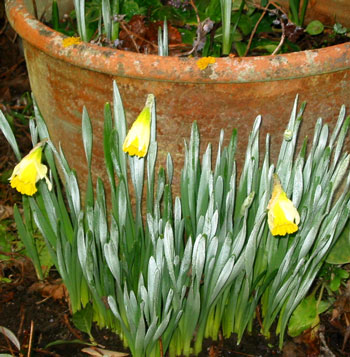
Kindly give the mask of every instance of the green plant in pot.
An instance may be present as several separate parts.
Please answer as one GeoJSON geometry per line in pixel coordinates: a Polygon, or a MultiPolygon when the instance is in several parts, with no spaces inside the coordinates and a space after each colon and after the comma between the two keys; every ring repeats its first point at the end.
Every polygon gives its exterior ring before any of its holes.
{"type": "MultiPolygon", "coordinates": [[[[92,41],[115,48],[146,53],[157,53],[156,37],[158,28],[164,18],[168,19],[172,55],[186,56],[190,55],[219,57],[231,54],[242,56],[257,54],[271,54],[300,51],[307,43],[308,49],[317,48],[316,39],[299,41],[305,34],[315,36],[324,32],[324,25],[318,20],[311,21],[306,28],[303,28],[308,1],[288,0],[289,15],[277,2],[264,0],[260,2],[244,0],[228,1],[229,0],[213,1],[174,0],[168,1],[152,0],[109,0],[97,1],[75,0],[73,18],[76,22],[72,29],[70,20],[60,24],[57,1],[53,1],[52,20],[53,28],[68,34],[68,29],[76,31],[84,42],[92,41]]],[[[333,31],[317,45],[322,46],[324,41],[348,41],[346,28],[337,22],[333,31]]]]}

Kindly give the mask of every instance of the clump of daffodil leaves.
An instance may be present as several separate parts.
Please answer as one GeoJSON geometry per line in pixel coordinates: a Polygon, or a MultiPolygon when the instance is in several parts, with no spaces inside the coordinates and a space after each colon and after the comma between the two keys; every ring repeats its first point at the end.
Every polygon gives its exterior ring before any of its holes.
{"type": "Polygon", "coordinates": [[[257,117],[249,137],[243,169],[238,171],[235,163],[237,132],[233,131],[228,145],[224,147],[224,132],[220,132],[215,164],[212,166],[212,148],[209,144],[200,158],[200,137],[196,122],[192,126],[190,140],[184,144],[185,162],[181,172],[180,195],[173,198],[172,188],[175,169],[169,153],[164,168],[157,164],[156,109],[154,96],[149,94],[145,106],[128,131],[121,98],[117,86],[114,82],[113,109],[106,103],[103,142],[108,189],[99,177],[94,189],[92,175],[92,149],[93,139],[91,121],[85,108],[82,117],[82,133],[89,178],[84,193],[85,203],[81,203],[79,176],[69,167],[62,150],[57,150],[50,140],[46,126],[35,103],[35,121],[30,122],[34,149],[20,161],[20,155],[12,130],[4,116],[0,114],[0,127],[14,150],[19,161],[10,179],[11,186],[23,193],[25,213],[24,217],[15,209],[18,232],[30,253],[36,268],[40,269],[35,243],[26,221],[31,217],[44,237],[52,258],[69,292],[73,321],[84,321],[83,330],[89,332],[93,321],[118,333],[133,356],[158,357],[166,353],[170,356],[199,354],[204,338],[217,339],[219,335],[229,338],[233,332],[241,342],[245,331],[252,331],[256,308],[260,305],[262,332],[267,338],[275,321],[281,348],[291,315],[304,300],[324,261],[341,234],[350,214],[350,179],[348,171],[350,155],[342,151],[350,122],[350,118],[345,118],[345,107],[341,108],[338,121],[332,134],[320,118],[316,123],[313,141],[308,144],[306,139],[297,153],[297,137],[305,105],[295,101],[276,165],[270,163],[269,151],[270,137],[266,137],[265,153],[261,161],[259,138],[261,116],[257,117]],[[56,165],[60,166],[63,184],[60,179],[56,165]]]}

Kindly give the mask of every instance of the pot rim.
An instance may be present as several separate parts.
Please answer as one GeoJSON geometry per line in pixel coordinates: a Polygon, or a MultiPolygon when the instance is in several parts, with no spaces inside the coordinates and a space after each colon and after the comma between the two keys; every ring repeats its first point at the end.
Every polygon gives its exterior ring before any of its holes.
{"type": "Polygon", "coordinates": [[[210,83],[214,84],[221,83],[244,83],[278,81],[324,74],[350,69],[350,42],[319,49],[269,56],[215,58],[215,62],[202,71],[197,65],[198,58],[178,57],[163,57],[156,55],[148,55],[102,47],[97,45],[83,42],[65,48],[62,43],[66,36],[50,28],[33,17],[27,10],[23,0],[6,0],[5,5],[8,18],[11,25],[23,40],[48,55],[75,66],[114,76],[160,81],[184,83],[210,83]]]}

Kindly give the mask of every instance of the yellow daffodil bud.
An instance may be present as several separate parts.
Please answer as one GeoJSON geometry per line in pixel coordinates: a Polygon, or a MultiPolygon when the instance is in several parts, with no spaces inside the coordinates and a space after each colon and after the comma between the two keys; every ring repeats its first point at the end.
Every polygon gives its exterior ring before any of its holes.
{"type": "Polygon", "coordinates": [[[291,200],[289,200],[286,194],[283,190],[279,179],[276,174],[274,177],[274,185],[272,195],[268,205],[268,224],[272,235],[277,236],[275,235],[283,236],[287,234],[292,234],[298,230],[298,225],[300,221],[300,217],[298,211],[294,206],[291,200]]]}
{"type": "Polygon", "coordinates": [[[37,192],[36,183],[38,180],[45,178],[47,184],[50,191],[52,189],[52,185],[47,176],[48,169],[45,165],[41,164],[42,153],[42,149],[43,141],[34,147],[15,167],[13,172],[9,180],[12,187],[17,189],[20,193],[25,194],[31,196],[37,192]]]}
{"type": "Polygon", "coordinates": [[[151,113],[151,109],[154,102],[154,96],[150,93],[147,98],[146,105],[133,124],[126,137],[123,144],[123,151],[127,153],[131,156],[135,155],[139,157],[144,157],[147,153],[150,140],[151,113]]]}

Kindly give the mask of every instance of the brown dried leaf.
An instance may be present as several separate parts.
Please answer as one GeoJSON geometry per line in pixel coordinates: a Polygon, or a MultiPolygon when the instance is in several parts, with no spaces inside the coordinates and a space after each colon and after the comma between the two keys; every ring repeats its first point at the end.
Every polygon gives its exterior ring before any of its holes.
{"type": "MultiPolygon", "coordinates": [[[[149,28],[147,32],[147,39],[152,42],[156,44],[158,43],[158,32],[159,26],[162,30],[163,29],[164,23],[163,21],[156,21],[158,22],[150,23],[149,28]]],[[[180,44],[182,43],[182,38],[180,33],[177,28],[168,23],[168,39],[169,45],[180,44]]]]}
{"type": "Polygon", "coordinates": [[[60,279],[58,279],[53,282],[41,281],[39,281],[31,285],[28,290],[30,292],[38,292],[44,297],[52,298],[55,300],[60,300],[65,299],[68,297],[68,293],[66,288],[65,286],[60,279]]]}
{"type": "Polygon", "coordinates": [[[4,205],[0,205],[0,221],[3,220],[4,220],[10,217],[13,217],[13,208],[12,206],[4,205]]]}

